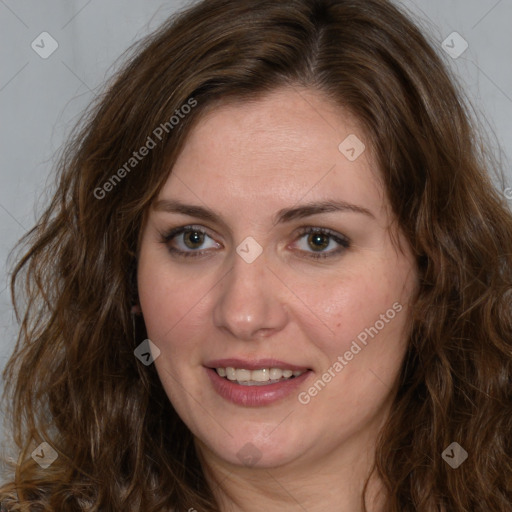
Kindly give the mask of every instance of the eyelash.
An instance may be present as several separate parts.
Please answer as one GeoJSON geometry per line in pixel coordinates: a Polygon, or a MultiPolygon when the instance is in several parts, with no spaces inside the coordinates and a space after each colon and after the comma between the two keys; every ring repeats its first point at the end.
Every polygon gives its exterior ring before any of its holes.
{"type": "MultiPolygon", "coordinates": [[[[351,246],[350,240],[346,237],[338,234],[326,228],[312,227],[306,227],[301,229],[297,237],[297,241],[305,235],[316,234],[321,234],[329,237],[341,246],[341,247],[333,251],[314,253],[308,253],[307,258],[318,259],[323,259],[333,257],[342,253],[351,246]]],[[[161,233],[161,242],[166,245],[169,251],[174,255],[181,257],[201,257],[210,250],[195,250],[183,251],[170,246],[170,242],[176,237],[188,232],[197,232],[212,238],[205,230],[198,226],[190,225],[174,228],[167,232],[161,233]]]]}

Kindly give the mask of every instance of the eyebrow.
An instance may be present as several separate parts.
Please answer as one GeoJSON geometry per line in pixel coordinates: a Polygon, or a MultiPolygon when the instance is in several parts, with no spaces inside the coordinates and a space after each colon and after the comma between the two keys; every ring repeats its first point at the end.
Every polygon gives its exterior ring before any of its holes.
{"type": "MultiPolygon", "coordinates": [[[[374,214],[366,208],[338,200],[329,200],[327,201],[307,203],[299,206],[281,209],[277,213],[274,217],[274,224],[280,224],[307,217],[318,214],[336,212],[349,212],[362,214],[375,219],[374,214]]],[[[154,203],[154,210],[170,213],[176,213],[185,215],[220,224],[224,224],[220,216],[213,211],[201,206],[185,204],[175,200],[165,199],[160,199],[154,203]]]]}

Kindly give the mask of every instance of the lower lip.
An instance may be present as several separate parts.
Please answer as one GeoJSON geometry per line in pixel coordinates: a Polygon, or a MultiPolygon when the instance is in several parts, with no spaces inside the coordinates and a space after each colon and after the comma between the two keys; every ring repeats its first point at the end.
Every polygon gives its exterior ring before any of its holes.
{"type": "Polygon", "coordinates": [[[310,369],[297,377],[279,382],[266,385],[246,386],[219,376],[215,370],[210,368],[206,368],[209,377],[212,383],[214,390],[223,398],[235,404],[248,407],[255,407],[268,405],[291,395],[309,376],[311,372],[310,369]]]}

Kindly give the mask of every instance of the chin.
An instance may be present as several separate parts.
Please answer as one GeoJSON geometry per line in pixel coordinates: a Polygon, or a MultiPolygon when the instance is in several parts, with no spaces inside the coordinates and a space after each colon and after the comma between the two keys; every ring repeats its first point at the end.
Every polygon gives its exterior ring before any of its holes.
{"type": "Polygon", "coordinates": [[[232,437],[226,434],[220,439],[214,439],[202,438],[201,445],[221,459],[230,464],[253,468],[268,469],[275,468],[292,463],[304,453],[304,442],[301,435],[285,431],[278,434],[274,432],[269,436],[267,432],[268,428],[260,429],[258,434],[243,434],[244,430],[240,426],[240,430],[235,430],[232,437]]]}

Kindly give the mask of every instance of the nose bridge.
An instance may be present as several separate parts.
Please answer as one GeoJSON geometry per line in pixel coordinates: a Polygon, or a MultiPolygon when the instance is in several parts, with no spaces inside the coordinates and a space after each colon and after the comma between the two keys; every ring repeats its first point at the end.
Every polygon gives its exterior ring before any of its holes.
{"type": "Polygon", "coordinates": [[[214,309],[214,322],[216,326],[227,330],[238,339],[250,340],[264,333],[269,333],[283,328],[287,318],[284,306],[279,297],[279,287],[269,281],[275,280],[267,266],[267,260],[265,254],[255,246],[253,241],[246,239],[237,247],[237,251],[234,255],[232,269],[221,282],[221,291],[214,309]]]}

